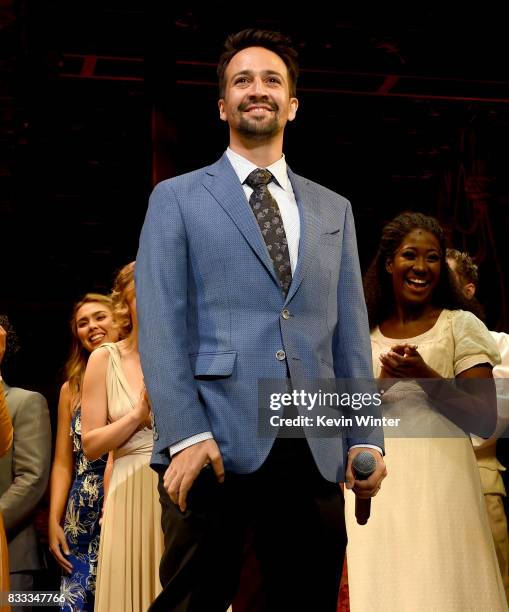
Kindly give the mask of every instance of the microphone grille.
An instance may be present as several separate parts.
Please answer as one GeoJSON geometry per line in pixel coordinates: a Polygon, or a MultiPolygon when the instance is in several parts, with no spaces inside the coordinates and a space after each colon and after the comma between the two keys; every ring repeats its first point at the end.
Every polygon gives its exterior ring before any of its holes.
{"type": "Polygon", "coordinates": [[[376,460],[373,454],[367,451],[362,451],[353,458],[352,467],[355,472],[356,478],[360,480],[368,478],[375,470],[376,466],[376,460]]]}

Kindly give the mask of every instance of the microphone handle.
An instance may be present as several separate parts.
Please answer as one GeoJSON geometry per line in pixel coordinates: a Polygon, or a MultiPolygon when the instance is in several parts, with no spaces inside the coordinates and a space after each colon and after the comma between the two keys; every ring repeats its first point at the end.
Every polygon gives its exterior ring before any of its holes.
{"type": "MultiPolygon", "coordinates": [[[[365,499],[361,499],[356,496],[355,507],[355,514],[358,525],[365,525],[370,517],[371,502],[371,498],[365,499]]],[[[366,451],[364,451],[355,457],[352,465],[354,476],[357,480],[365,480],[369,478],[374,471],[375,467],[374,466],[366,472],[366,465],[363,466],[364,469],[360,469],[357,472],[356,465],[357,462],[366,451]]]]}
{"type": "Polygon", "coordinates": [[[371,502],[371,498],[365,499],[360,499],[356,496],[355,505],[355,514],[358,525],[365,525],[367,522],[370,516],[371,502]]]}

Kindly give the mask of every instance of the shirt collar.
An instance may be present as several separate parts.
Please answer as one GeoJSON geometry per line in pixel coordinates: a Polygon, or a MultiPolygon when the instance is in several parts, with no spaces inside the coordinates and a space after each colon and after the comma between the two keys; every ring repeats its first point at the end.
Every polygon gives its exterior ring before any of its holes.
{"type": "MultiPolygon", "coordinates": [[[[229,146],[226,151],[226,154],[236,173],[242,185],[243,184],[248,175],[255,169],[258,167],[246,158],[233,151],[229,146]]],[[[280,159],[266,168],[268,170],[272,173],[280,187],[284,190],[288,190],[288,181],[287,166],[285,157],[283,154],[280,159]]]]}

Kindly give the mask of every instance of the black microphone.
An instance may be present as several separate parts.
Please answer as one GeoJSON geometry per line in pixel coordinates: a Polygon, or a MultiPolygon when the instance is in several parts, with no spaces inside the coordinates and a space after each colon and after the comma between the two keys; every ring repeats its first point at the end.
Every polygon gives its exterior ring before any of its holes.
{"type": "MultiPolygon", "coordinates": [[[[367,451],[362,451],[354,457],[352,464],[353,473],[356,480],[367,480],[376,469],[376,460],[373,454],[367,451]]],[[[366,524],[370,516],[371,498],[365,499],[361,499],[356,496],[355,507],[355,514],[358,524],[362,525],[366,524]]]]}

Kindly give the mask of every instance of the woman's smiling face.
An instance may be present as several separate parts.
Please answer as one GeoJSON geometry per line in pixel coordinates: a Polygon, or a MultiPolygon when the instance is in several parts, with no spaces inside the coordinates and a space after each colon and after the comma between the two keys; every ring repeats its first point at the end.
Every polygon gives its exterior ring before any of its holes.
{"type": "Polygon", "coordinates": [[[392,283],[395,302],[403,305],[412,306],[425,305],[432,302],[433,293],[440,279],[442,264],[442,255],[438,238],[429,231],[421,229],[414,229],[406,235],[396,250],[392,259],[387,261],[386,268],[392,278],[392,283]]]}
{"type": "Polygon", "coordinates": [[[118,329],[113,318],[112,312],[103,304],[99,302],[87,302],[80,307],[75,316],[77,334],[81,343],[86,350],[90,352],[105,342],[116,342],[118,339],[118,329]]]}

